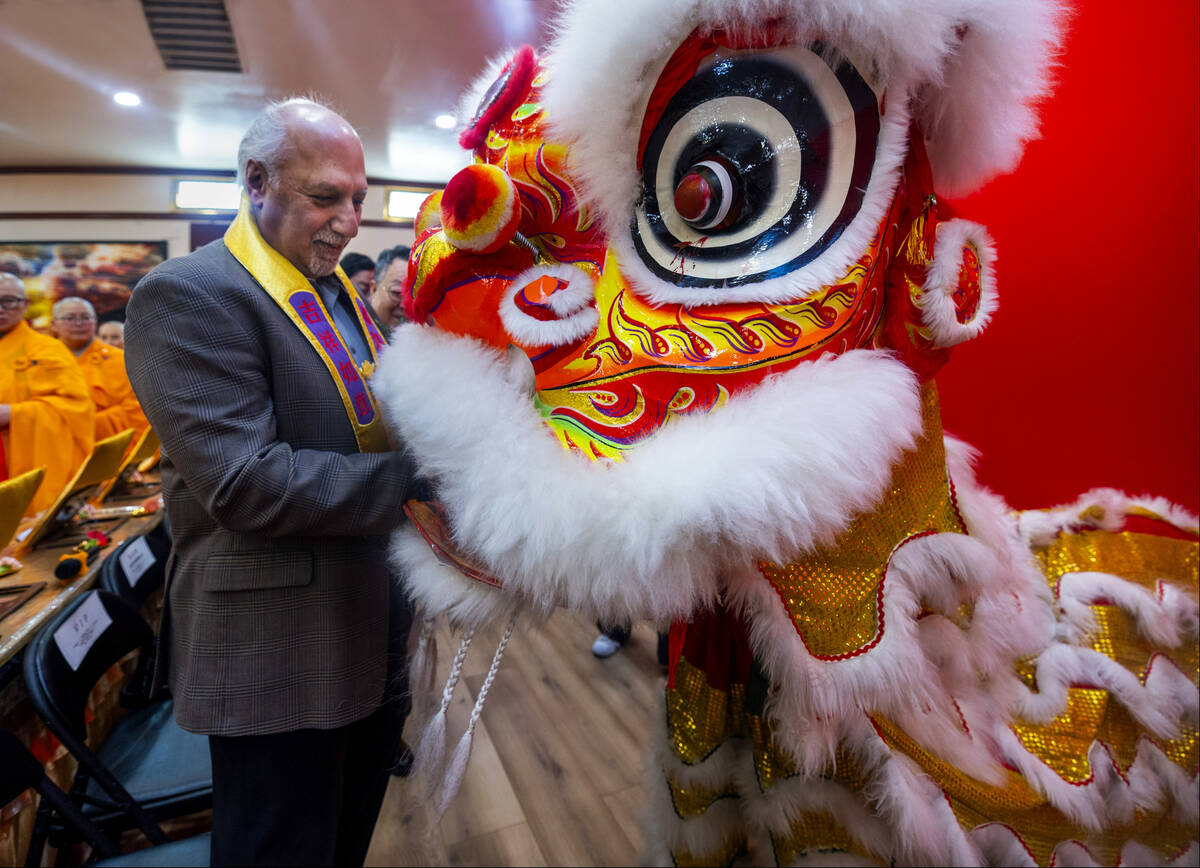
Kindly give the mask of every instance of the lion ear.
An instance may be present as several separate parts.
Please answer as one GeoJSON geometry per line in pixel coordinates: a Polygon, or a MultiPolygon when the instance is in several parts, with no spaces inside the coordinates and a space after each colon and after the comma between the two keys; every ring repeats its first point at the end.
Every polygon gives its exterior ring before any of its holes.
{"type": "Polygon", "coordinates": [[[975,337],[986,327],[998,305],[993,268],[995,257],[994,245],[986,229],[980,224],[957,218],[937,224],[933,258],[927,266],[927,278],[918,303],[923,324],[936,348],[947,348],[975,337]]]}

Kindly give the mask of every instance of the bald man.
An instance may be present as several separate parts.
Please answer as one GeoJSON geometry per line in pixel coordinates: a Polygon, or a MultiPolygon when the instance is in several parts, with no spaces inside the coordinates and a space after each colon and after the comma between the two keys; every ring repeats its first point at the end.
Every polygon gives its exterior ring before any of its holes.
{"type": "Polygon", "coordinates": [[[126,374],[123,351],[96,339],[97,319],[93,306],[88,300],[77,297],[67,297],[56,302],[52,309],[52,327],[59,338],[74,355],[88,383],[90,396],[96,409],[94,428],[95,440],[102,440],[128,429],[134,429],[134,442],[149,425],[126,374]]]}
{"type": "Polygon", "coordinates": [[[214,788],[212,865],[288,864],[362,865],[388,780],[387,772],[399,737],[384,701],[388,671],[389,597],[386,536],[403,521],[402,504],[420,491],[414,467],[390,439],[368,382],[383,341],[358,293],[337,265],[345,246],[357,234],[367,186],[362,145],[352,126],[328,108],[303,98],[270,105],[252,124],[238,148],[238,178],[245,192],[240,211],[224,238],[157,267],[136,286],[126,312],[126,362],[132,384],[163,446],[162,479],[175,550],[163,622],[169,621],[169,673],[176,717],[183,728],[209,736],[214,788]]]}
{"type": "Polygon", "coordinates": [[[93,406],[88,396],[88,386],[72,354],[57,340],[34,331],[24,320],[27,304],[23,281],[3,271],[0,275],[0,434],[9,478],[41,466],[47,467],[43,481],[29,508],[30,515],[39,512],[52,503],[90,454],[93,444],[93,406]]]}

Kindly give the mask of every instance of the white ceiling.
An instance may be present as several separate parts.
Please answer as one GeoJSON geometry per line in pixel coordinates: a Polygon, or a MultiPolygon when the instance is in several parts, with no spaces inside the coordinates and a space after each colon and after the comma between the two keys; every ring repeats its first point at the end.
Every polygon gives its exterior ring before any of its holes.
{"type": "Polygon", "coordinates": [[[368,175],[376,178],[443,182],[467,159],[455,145],[456,131],[435,128],[434,117],[454,110],[460,95],[493,57],[526,41],[538,48],[546,43],[552,0],[224,0],[244,72],[240,73],[167,70],[150,33],[140,0],[0,0],[0,167],[71,166],[144,166],[166,168],[233,169],[237,141],[264,101],[312,91],[333,102],[358,129],[364,142],[368,175]],[[142,105],[125,109],[111,100],[113,92],[131,90],[142,96],[142,105]]]}

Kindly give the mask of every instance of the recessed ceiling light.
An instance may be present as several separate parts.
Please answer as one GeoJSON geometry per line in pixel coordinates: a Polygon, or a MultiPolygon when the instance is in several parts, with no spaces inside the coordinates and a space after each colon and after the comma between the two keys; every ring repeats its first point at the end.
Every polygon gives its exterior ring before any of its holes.
{"type": "Polygon", "coordinates": [[[131,107],[139,105],[142,100],[138,95],[132,92],[125,91],[121,91],[113,94],[113,100],[120,105],[131,107]]]}
{"type": "Polygon", "coordinates": [[[453,115],[447,114],[440,114],[435,118],[434,122],[436,126],[442,129],[452,129],[456,124],[456,119],[453,115]]]}

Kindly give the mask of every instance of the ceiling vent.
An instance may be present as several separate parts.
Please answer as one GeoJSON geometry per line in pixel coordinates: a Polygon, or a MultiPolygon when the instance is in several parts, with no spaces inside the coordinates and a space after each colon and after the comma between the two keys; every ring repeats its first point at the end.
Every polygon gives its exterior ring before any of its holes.
{"type": "Polygon", "coordinates": [[[150,31],[168,70],[195,70],[240,73],[242,68],[224,0],[141,0],[150,31]]]}

